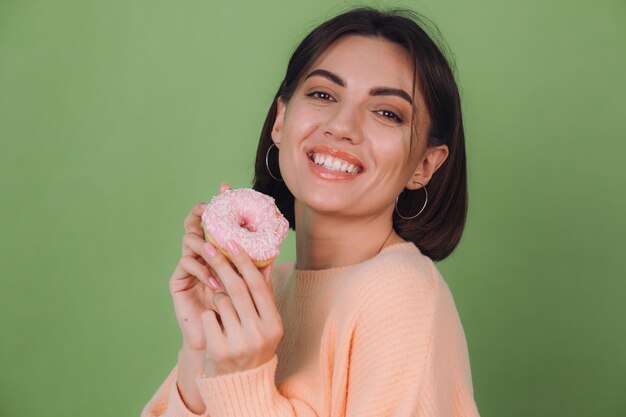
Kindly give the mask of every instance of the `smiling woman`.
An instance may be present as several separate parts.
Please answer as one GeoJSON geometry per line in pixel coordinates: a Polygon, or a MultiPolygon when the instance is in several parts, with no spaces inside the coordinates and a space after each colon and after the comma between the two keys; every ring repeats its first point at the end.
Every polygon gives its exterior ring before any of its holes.
{"type": "Polygon", "coordinates": [[[366,9],[351,10],[320,25],[309,34],[294,52],[261,132],[257,154],[254,188],[273,197],[296,233],[296,261],[256,269],[238,245],[228,244],[232,266],[211,244],[205,244],[199,221],[202,205],[194,207],[185,222],[184,253],[169,283],[183,340],[178,363],[144,409],[143,416],[382,416],[477,416],[465,337],[450,290],[432,262],[447,257],[458,243],[464,227],[467,205],[464,138],[458,89],[450,66],[438,47],[409,12],[366,9]],[[209,287],[208,281],[217,278],[222,290],[209,287]]]}

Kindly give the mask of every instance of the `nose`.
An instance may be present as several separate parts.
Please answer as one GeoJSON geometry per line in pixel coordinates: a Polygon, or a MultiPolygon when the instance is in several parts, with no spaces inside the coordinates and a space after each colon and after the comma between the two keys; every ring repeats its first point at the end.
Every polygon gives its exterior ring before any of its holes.
{"type": "Polygon", "coordinates": [[[347,140],[355,144],[362,142],[362,137],[360,125],[360,121],[358,115],[358,110],[352,106],[344,104],[342,105],[336,105],[333,112],[329,117],[324,126],[324,136],[331,136],[339,140],[347,140]]]}

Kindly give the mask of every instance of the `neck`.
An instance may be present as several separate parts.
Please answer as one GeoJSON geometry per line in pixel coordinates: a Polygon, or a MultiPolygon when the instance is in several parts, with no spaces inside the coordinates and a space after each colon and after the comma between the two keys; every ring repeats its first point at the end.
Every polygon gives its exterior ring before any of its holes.
{"type": "Polygon", "coordinates": [[[360,263],[377,255],[384,247],[405,241],[393,231],[391,218],[393,207],[385,215],[374,218],[348,218],[317,212],[302,206],[296,200],[295,207],[295,212],[297,228],[296,239],[296,268],[300,270],[314,270],[334,268],[360,263]]]}

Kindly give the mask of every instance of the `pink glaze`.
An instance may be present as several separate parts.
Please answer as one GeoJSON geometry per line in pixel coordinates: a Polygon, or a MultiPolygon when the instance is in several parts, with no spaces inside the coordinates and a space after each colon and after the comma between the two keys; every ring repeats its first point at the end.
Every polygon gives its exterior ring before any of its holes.
{"type": "Polygon", "coordinates": [[[286,237],[289,225],[276,206],[273,198],[249,188],[227,189],[214,197],[204,211],[201,217],[203,228],[215,241],[218,246],[225,247],[228,241],[233,240],[239,244],[254,261],[263,261],[277,257],[279,253],[278,249],[286,237]]]}

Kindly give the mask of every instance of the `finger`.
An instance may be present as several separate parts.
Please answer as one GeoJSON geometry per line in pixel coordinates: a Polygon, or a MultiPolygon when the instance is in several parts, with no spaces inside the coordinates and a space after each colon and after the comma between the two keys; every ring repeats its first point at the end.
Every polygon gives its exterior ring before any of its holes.
{"type": "Polygon", "coordinates": [[[209,283],[209,278],[213,277],[211,273],[207,267],[201,264],[200,264],[198,260],[190,256],[182,256],[179,262],[180,269],[177,273],[173,274],[173,280],[187,277],[191,275],[195,277],[206,286],[216,289],[213,285],[209,283]]]}
{"type": "Polygon", "coordinates": [[[207,350],[214,354],[220,351],[221,347],[224,346],[224,333],[218,319],[218,314],[212,310],[207,310],[201,314],[201,320],[206,340],[206,346],[207,350]]]}
{"type": "Polygon", "coordinates": [[[205,242],[204,238],[199,236],[194,232],[187,232],[183,235],[182,244],[182,256],[195,256],[198,258],[202,258],[202,254],[197,253],[194,249],[194,241],[202,242],[200,244],[205,242]]]}
{"type": "Polygon", "coordinates": [[[203,265],[209,270],[209,274],[215,278],[217,281],[217,274],[213,269],[213,268],[208,265],[206,261],[202,256],[203,255],[196,255],[195,258],[199,263],[203,265]]]}
{"type": "Polygon", "coordinates": [[[184,221],[184,228],[185,232],[190,232],[194,233],[203,238],[204,238],[204,232],[201,225],[201,217],[208,203],[201,203],[192,207],[191,211],[187,216],[184,221]]]}
{"type": "Polygon", "coordinates": [[[272,276],[273,262],[268,265],[264,267],[260,270],[264,277],[270,293],[271,294],[273,299],[275,299],[272,276]]]}
{"type": "MultiPolygon", "coordinates": [[[[214,301],[213,299],[215,295],[216,294],[222,292],[220,293],[225,293],[223,286],[221,286],[216,290],[215,290],[211,288],[211,291],[205,291],[204,294],[204,302],[207,307],[213,311],[218,312],[218,308],[214,305],[214,301]]],[[[218,321],[221,325],[221,320],[218,314],[218,321]]]]}
{"type": "Polygon", "coordinates": [[[227,248],[229,252],[229,257],[245,281],[250,292],[258,313],[261,318],[269,318],[274,316],[276,308],[272,293],[270,288],[267,284],[267,276],[257,269],[245,251],[234,241],[227,242],[227,248]]]}
{"type": "Polygon", "coordinates": [[[238,315],[242,322],[248,318],[258,317],[256,310],[247,285],[245,281],[242,277],[233,267],[227,258],[210,243],[208,242],[204,245],[207,255],[209,264],[217,274],[221,283],[230,297],[238,315]]]}
{"type": "Polygon", "coordinates": [[[204,231],[201,224],[201,217],[203,212],[207,205],[207,203],[201,203],[193,207],[191,211],[185,219],[184,224],[185,235],[183,238],[182,253],[183,256],[188,255],[192,255],[192,251],[185,245],[185,236],[190,235],[196,236],[204,242],[204,231]]]}
{"type": "Polygon", "coordinates": [[[223,292],[219,292],[214,295],[212,300],[217,312],[220,316],[225,336],[236,334],[241,328],[241,320],[233,304],[231,297],[227,294],[223,292]]]}
{"type": "Polygon", "coordinates": [[[268,286],[272,285],[271,273],[273,264],[273,262],[258,270],[262,273],[262,274],[268,286]]]}
{"type": "Polygon", "coordinates": [[[220,184],[219,194],[221,194],[226,191],[231,189],[230,185],[228,183],[224,182],[220,184]]]}
{"type": "Polygon", "coordinates": [[[207,243],[203,238],[199,237],[193,233],[186,233],[183,237],[183,255],[196,257],[197,258],[201,258],[201,262],[203,263],[210,269],[213,276],[217,278],[217,273],[211,266],[209,261],[209,257],[203,247],[207,243]]]}

